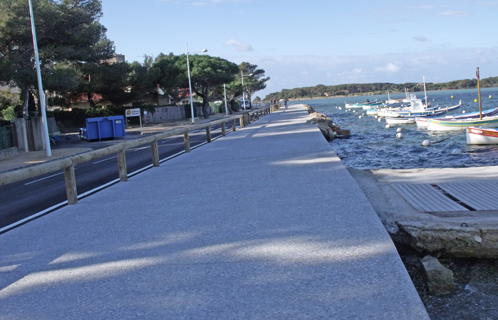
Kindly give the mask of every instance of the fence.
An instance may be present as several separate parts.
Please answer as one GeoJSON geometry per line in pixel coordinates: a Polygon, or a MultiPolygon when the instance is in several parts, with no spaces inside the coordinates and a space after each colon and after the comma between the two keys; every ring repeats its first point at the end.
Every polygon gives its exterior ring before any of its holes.
{"type": "Polygon", "coordinates": [[[78,203],[75,173],[75,165],[90,161],[102,157],[115,154],[117,155],[119,178],[121,182],[127,181],[128,176],[125,151],[131,148],[150,143],[152,163],[154,167],[158,167],[160,163],[158,147],[158,141],[173,136],[183,134],[184,142],[185,152],[190,152],[189,132],[205,128],[207,142],[211,143],[211,127],[220,124],[222,132],[222,136],[226,136],[226,123],[231,122],[232,130],[236,131],[236,121],[239,120],[240,128],[242,128],[254,121],[274,111],[276,107],[272,107],[261,109],[251,113],[246,113],[219,120],[193,125],[188,127],[171,130],[160,134],[152,135],[118,144],[106,148],[95,150],[63,159],[56,160],[38,165],[6,173],[0,174],[0,186],[16,182],[61,170],[63,170],[64,174],[66,193],[68,204],[74,204],[78,203]]]}

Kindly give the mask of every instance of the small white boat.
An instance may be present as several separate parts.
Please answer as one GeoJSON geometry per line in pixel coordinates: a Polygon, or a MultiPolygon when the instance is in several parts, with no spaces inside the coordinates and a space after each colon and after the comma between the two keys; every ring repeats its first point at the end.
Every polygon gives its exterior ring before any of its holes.
{"type": "Polygon", "coordinates": [[[390,98],[390,94],[388,90],[388,98],[385,102],[386,105],[398,104],[402,103],[402,100],[404,99],[392,99],[390,98]]]}
{"type": "Polygon", "coordinates": [[[390,125],[391,125],[412,124],[416,122],[415,117],[386,117],[386,123],[390,125]]]}
{"type": "Polygon", "coordinates": [[[374,108],[372,107],[377,107],[382,105],[382,102],[377,102],[376,100],[372,102],[368,101],[368,98],[367,101],[363,103],[357,103],[351,104],[345,103],[345,107],[349,109],[352,108],[361,108],[365,110],[370,109],[374,108]]]}
{"type": "Polygon", "coordinates": [[[471,127],[466,128],[466,134],[467,144],[479,145],[498,144],[498,129],[491,129],[471,127]]]}

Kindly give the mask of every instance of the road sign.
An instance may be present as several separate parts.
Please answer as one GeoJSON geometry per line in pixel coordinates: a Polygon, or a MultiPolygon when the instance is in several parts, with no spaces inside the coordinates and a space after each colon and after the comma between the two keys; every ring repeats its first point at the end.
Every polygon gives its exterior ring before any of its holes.
{"type": "Polygon", "coordinates": [[[139,118],[141,114],[140,113],[140,108],[136,108],[134,109],[126,109],[126,114],[125,112],[126,117],[132,117],[139,116],[139,118]]]}

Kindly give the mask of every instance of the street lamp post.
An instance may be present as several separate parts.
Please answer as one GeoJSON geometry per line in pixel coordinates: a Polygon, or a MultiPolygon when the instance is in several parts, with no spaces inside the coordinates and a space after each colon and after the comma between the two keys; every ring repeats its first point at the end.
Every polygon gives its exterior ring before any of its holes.
{"type": "Polygon", "coordinates": [[[48,127],[48,123],[46,113],[45,96],[43,88],[40,67],[38,51],[34,18],[31,0],[29,0],[29,6],[30,12],[33,41],[35,57],[35,61],[37,70],[37,75],[39,90],[39,99],[41,106],[43,127],[44,141],[46,149],[46,153],[47,157],[51,157],[52,155],[49,136],[48,127]]]}
{"type": "Polygon", "coordinates": [[[226,92],[226,84],[224,84],[224,99],[225,97],[224,101],[225,105],[226,115],[228,115],[227,99],[226,92]]]}
{"type": "Polygon", "coordinates": [[[243,109],[246,110],[245,99],[245,94],[244,79],[243,81],[245,75],[246,76],[252,76],[252,74],[253,73],[244,75],[242,69],[241,71],[241,75],[243,91],[243,98],[242,96],[243,104],[243,109]]]}
{"type": "MultiPolygon", "coordinates": [[[[187,64],[188,74],[189,84],[190,102],[191,108],[192,122],[194,122],[195,121],[194,116],[194,112],[192,96],[192,91],[191,80],[189,62],[189,57],[188,59],[189,54],[188,47],[188,43],[186,43],[186,54],[187,64]]],[[[203,53],[209,51],[206,49],[204,49],[198,52],[189,52],[192,53],[203,53]]]]}

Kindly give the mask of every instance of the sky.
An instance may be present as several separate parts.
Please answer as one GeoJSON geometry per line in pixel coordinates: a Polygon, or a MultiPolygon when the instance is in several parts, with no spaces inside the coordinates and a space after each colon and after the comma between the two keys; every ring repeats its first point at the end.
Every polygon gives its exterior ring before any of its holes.
{"type": "Polygon", "coordinates": [[[421,82],[424,75],[427,82],[441,82],[475,78],[476,67],[480,68],[481,78],[498,76],[498,0],[413,0],[310,0],[306,1],[252,0],[102,0],[103,12],[101,22],[107,29],[107,37],[114,42],[117,53],[124,54],[128,62],[143,61],[145,55],[156,56],[160,53],[173,53],[177,55],[186,53],[186,43],[191,54],[207,49],[207,54],[225,59],[238,64],[245,62],[258,65],[271,78],[265,89],[254,94],[263,98],[270,93],[299,87],[353,83],[388,82],[392,83],[421,82]]]}

